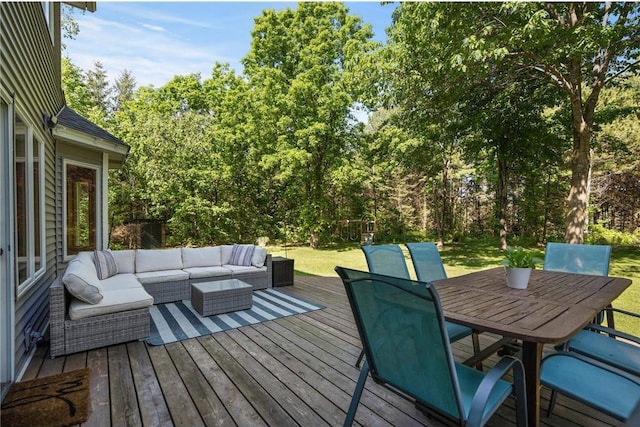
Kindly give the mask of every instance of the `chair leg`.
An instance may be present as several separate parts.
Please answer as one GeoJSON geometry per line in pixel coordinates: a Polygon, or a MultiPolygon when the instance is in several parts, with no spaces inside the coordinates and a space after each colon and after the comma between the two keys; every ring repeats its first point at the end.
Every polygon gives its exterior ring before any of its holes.
{"type": "MultiPolygon", "coordinates": [[[[474,355],[476,355],[480,353],[480,348],[479,335],[478,333],[474,331],[471,336],[472,340],[474,355]]],[[[483,369],[482,361],[481,361],[475,366],[477,370],[482,371],[483,369]]]]}
{"type": "Polygon", "coordinates": [[[513,366],[514,387],[514,391],[516,402],[516,423],[517,427],[528,427],[528,415],[525,378],[524,368],[522,364],[518,364],[513,366]]]}
{"type": "Polygon", "coordinates": [[[352,426],[359,403],[367,378],[369,371],[368,362],[365,360],[360,373],[356,387],[354,391],[347,415],[344,422],[343,427],[348,427],[352,426]]]}
{"type": "MultiPolygon", "coordinates": [[[[607,327],[612,328],[610,329],[615,329],[614,312],[611,308],[612,308],[612,304],[610,304],[606,307],[610,310],[606,310],[607,327]]],[[[611,339],[612,338],[614,337],[610,335],[611,339]]]]}
{"type": "Polygon", "coordinates": [[[549,404],[547,410],[547,416],[548,418],[551,414],[554,408],[556,401],[558,392],[552,388],[551,393],[549,400],[549,404]]]}
{"type": "Polygon", "coordinates": [[[364,355],[364,350],[361,350],[361,352],[359,356],[355,365],[356,368],[360,368],[360,365],[363,359],[364,355]]]}

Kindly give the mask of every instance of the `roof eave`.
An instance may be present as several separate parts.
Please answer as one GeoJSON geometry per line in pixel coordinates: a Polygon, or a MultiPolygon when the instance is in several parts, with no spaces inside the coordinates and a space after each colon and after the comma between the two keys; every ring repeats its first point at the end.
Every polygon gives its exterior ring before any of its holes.
{"type": "Polygon", "coordinates": [[[118,168],[123,165],[130,149],[129,145],[121,144],[94,136],[60,124],[59,124],[52,129],[53,137],[67,143],[96,151],[108,153],[110,158],[110,168],[118,168]]]}
{"type": "Polygon", "coordinates": [[[97,7],[97,2],[82,2],[66,1],[62,3],[64,3],[70,6],[83,10],[85,10],[92,13],[96,11],[97,7]]]}

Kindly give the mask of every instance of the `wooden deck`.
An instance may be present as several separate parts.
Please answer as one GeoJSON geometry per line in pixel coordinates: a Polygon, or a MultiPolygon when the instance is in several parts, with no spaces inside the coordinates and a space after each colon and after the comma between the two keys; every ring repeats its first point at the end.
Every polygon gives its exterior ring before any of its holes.
{"type": "MultiPolygon", "coordinates": [[[[90,419],[82,426],[296,426],[342,425],[359,372],[353,365],[360,351],[359,339],[341,282],[336,278],[302,277],[297,275],[295,285],[279,289],[324,305],[326,309],[162,346],[150,346],[143,342],[134,342],[53,359],[49,358],[46,345],[39,348],[23,379],[47,376],[88,366],[91,370],[90,419]]],[[[411,403],[368,380],[355,421],[364,426],[441,426],[420,412],[411,403]]],[[[561,396],[552,417],[542,416],[542,426],[605,426],[622,424],[602,414],[561,396]]],[[[515,426],[514,402],[509,400],[490,421],[489,426],[515,426]]],[[[471,354],[470,338],[453,345],[455,358],[462,360],[471,354]]],[[[482,334],[483,346],[496,338],[482,334]]],[[[543,408],[549,393],[543,390],[543,408]]]]}

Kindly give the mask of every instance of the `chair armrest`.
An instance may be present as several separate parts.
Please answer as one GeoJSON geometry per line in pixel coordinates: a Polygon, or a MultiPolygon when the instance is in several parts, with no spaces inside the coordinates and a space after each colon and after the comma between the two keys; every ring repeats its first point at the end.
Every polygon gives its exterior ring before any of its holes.
{"type": "Polygon", "coordinates": [[[486,404],[493,389],[497,383],[509,370],[513,369],[514,385],[514,390],[516,399],[517,425],[525,425],[527,421],[526,396],[525,385],[524,368],[521,361],[511,356],[504,356],[485,376],[477,389],[472,401],[467,425],[472,426],[480,426],[481,424],[486,404]]]}
{"type": "Polygon", "coordinates": [[[640,318],[640,314],[638,313],[632,312],[625,310],[612,307],[607,307],[602,311],[606,311],[615,312],[631,316],[636,318],[640,318]]]}
{"type": "Polygon", "coordinates": [[[62,275],[60,274],[55,280],[49,288],[49,319],[51,324],[63,324],[66,318],[67,302],[66,288],[62,282],[62,275]]]}
{"type": "Polygon", "coordinates": [[[272,268],[273,270],[272,263],[272,254],[268,253],[267,254],[265,260],[265,264],[264,264],[267,268],[268,282],[268,286],[266,287],[270,288],[273,286],[272,279],[272,268]]]}
{"type": "Polygon", "coordinates": [[[585,327],[585,329],[598,333],[601,332],[609,335],[610,337],[615,338],[615,337],[622,338],[640,345],[640,337],[635,336],[616,329],[611,328],[595,324],[590,324],[585,327]]]}

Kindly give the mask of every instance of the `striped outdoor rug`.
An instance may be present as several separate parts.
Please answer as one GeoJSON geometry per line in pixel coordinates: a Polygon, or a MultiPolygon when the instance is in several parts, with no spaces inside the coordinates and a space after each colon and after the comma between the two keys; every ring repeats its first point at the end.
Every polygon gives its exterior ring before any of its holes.
{"type": "Polygon", "coordinates": [[[320,309],[324,307],[287,294],[278,290],[270,288],[253,292],[253,304],[251,309],[206,317],[202,317],[192,306],[190,299],[178,302],[154,305],[151,308],[151,326],[150,337],[145,341],[152,345],[160,345],[253,324],[320,309]]]}

